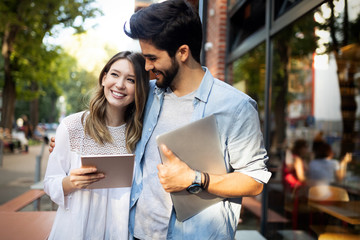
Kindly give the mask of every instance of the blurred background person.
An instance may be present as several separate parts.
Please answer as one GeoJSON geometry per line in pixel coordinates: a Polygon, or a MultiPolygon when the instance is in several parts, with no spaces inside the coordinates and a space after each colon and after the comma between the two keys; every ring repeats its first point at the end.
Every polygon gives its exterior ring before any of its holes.
{"type": "Polygon", "coordinates": [[[290,151],[287,151],[283,168],[283,180],[286,187],[294,188],[300,186],[304,184],[306,180],[306,174],[308,167],[305,159],[309,152],[308,149],[309,147],[307,141],[303,139],[297,139],[294,143],[290,151]]]}
{"type": "MultiPolygon", "coordinates": [[[[31,125],[29,120],[28,119],[27,115],[23,114],[25,115],[22,115],[23,123],[23,129],[25,136],[25,137],[27,140],[31,139],[33,134],[31,133],[33,132],[32,125],[31,125]]],[[[28,143],[25,144],[25,150],[23,151],[28,152],[29,150],[28,143]]]]}
{"type": "Polygon", "coordinates": [[[347,164],[352,161],[352,154],[347,152],[341,161],[333,159],[334,155],[331,145],[325,142],[323,142],[317,146],[314,153],[315,155],[315,159],[311,160],[309,165],[308,176],[309,180],[309,184],[313,185],[316,184],[329,184],[333,182],[340,181],[344,179],[346,175],[347,164]]]}
{"type": "Polygon", "coordinates": [[[312,152],[315,153],[318,147],[324,143],[325,142],[326,142],[324,138],[324,133],[323,131],[319,131],[315,136],[313,140],[312,147],[312,152]]]}
{"type": "Polygon", "coordinates": [[[4,128],[6,129],[1,128],[0,133],[1,131],[1,140],[3,141],[4,145],[5,148],[9,149],[11,153],[14,153],[15,143],[14,145],[12,134],[10,129],[8,128],[4,128]]]}

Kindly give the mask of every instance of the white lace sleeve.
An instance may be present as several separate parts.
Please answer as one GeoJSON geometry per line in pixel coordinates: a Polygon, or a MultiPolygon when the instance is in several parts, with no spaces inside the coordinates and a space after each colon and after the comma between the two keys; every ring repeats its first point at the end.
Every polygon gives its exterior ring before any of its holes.
{"type": "Polygon", "coordinates": [[[69,174],[71,164],[70,153],[70,148],[69,133],[67,128],[65,124],[61,123],[58,128],[56,132],[55,140],[56,145],[52,153],[50,154],[44,181],[44,190],[50,197],[54,202],[60,206],[65,207],[65,199],[63,191],[62,182],[63,178],[69,174]]]}

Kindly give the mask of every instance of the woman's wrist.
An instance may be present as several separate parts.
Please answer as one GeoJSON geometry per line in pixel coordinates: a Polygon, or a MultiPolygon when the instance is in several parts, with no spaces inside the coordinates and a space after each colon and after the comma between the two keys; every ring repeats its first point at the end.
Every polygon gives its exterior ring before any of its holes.
{"type": "Polygon", "coordinates": [[[70,176],[66,176],[65,178],[64,176],[62,183],[64,195],[65,196],[69,194],[75,190],[75,189],[72,184],[70,180],[70,176]]]}

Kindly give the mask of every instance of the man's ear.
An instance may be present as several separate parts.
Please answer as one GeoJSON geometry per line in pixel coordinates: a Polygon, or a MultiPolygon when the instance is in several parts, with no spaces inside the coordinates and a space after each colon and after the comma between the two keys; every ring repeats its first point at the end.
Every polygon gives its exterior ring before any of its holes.
{"type": "Polygon", "coordinates": [[[181,45],[178,49],[177,53],[179,56],[179,60],[183,62],[184,62],[188,59],[191,54],[190,50],[188,45],[184,44],[185,45],[181,45]]]}

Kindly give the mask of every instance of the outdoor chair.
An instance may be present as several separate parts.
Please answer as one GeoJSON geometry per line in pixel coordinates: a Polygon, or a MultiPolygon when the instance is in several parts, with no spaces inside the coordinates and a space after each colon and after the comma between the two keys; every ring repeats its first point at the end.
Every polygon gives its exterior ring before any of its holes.
{"type": "MultiPolygon", "coordinates": [[[[320,202],[326,204],[326,202],[336,201],[339,202],[349,202],[349,197],[348,193],[345,189],[338,187],[327,185],[316,185],[318,186],[313,186],[309,188],[308,195],[308,201],[320,202]]],[[[327,240],[336,239],[339,235],[347,237],[343,239],[359,239],[357,238],[353,238],[354,234],[351,234],[352,232],[342,226],[336,225],[312,225],[312,211],[310,214],[310,228],[318,235],[318,239],[327,240]]]]}

